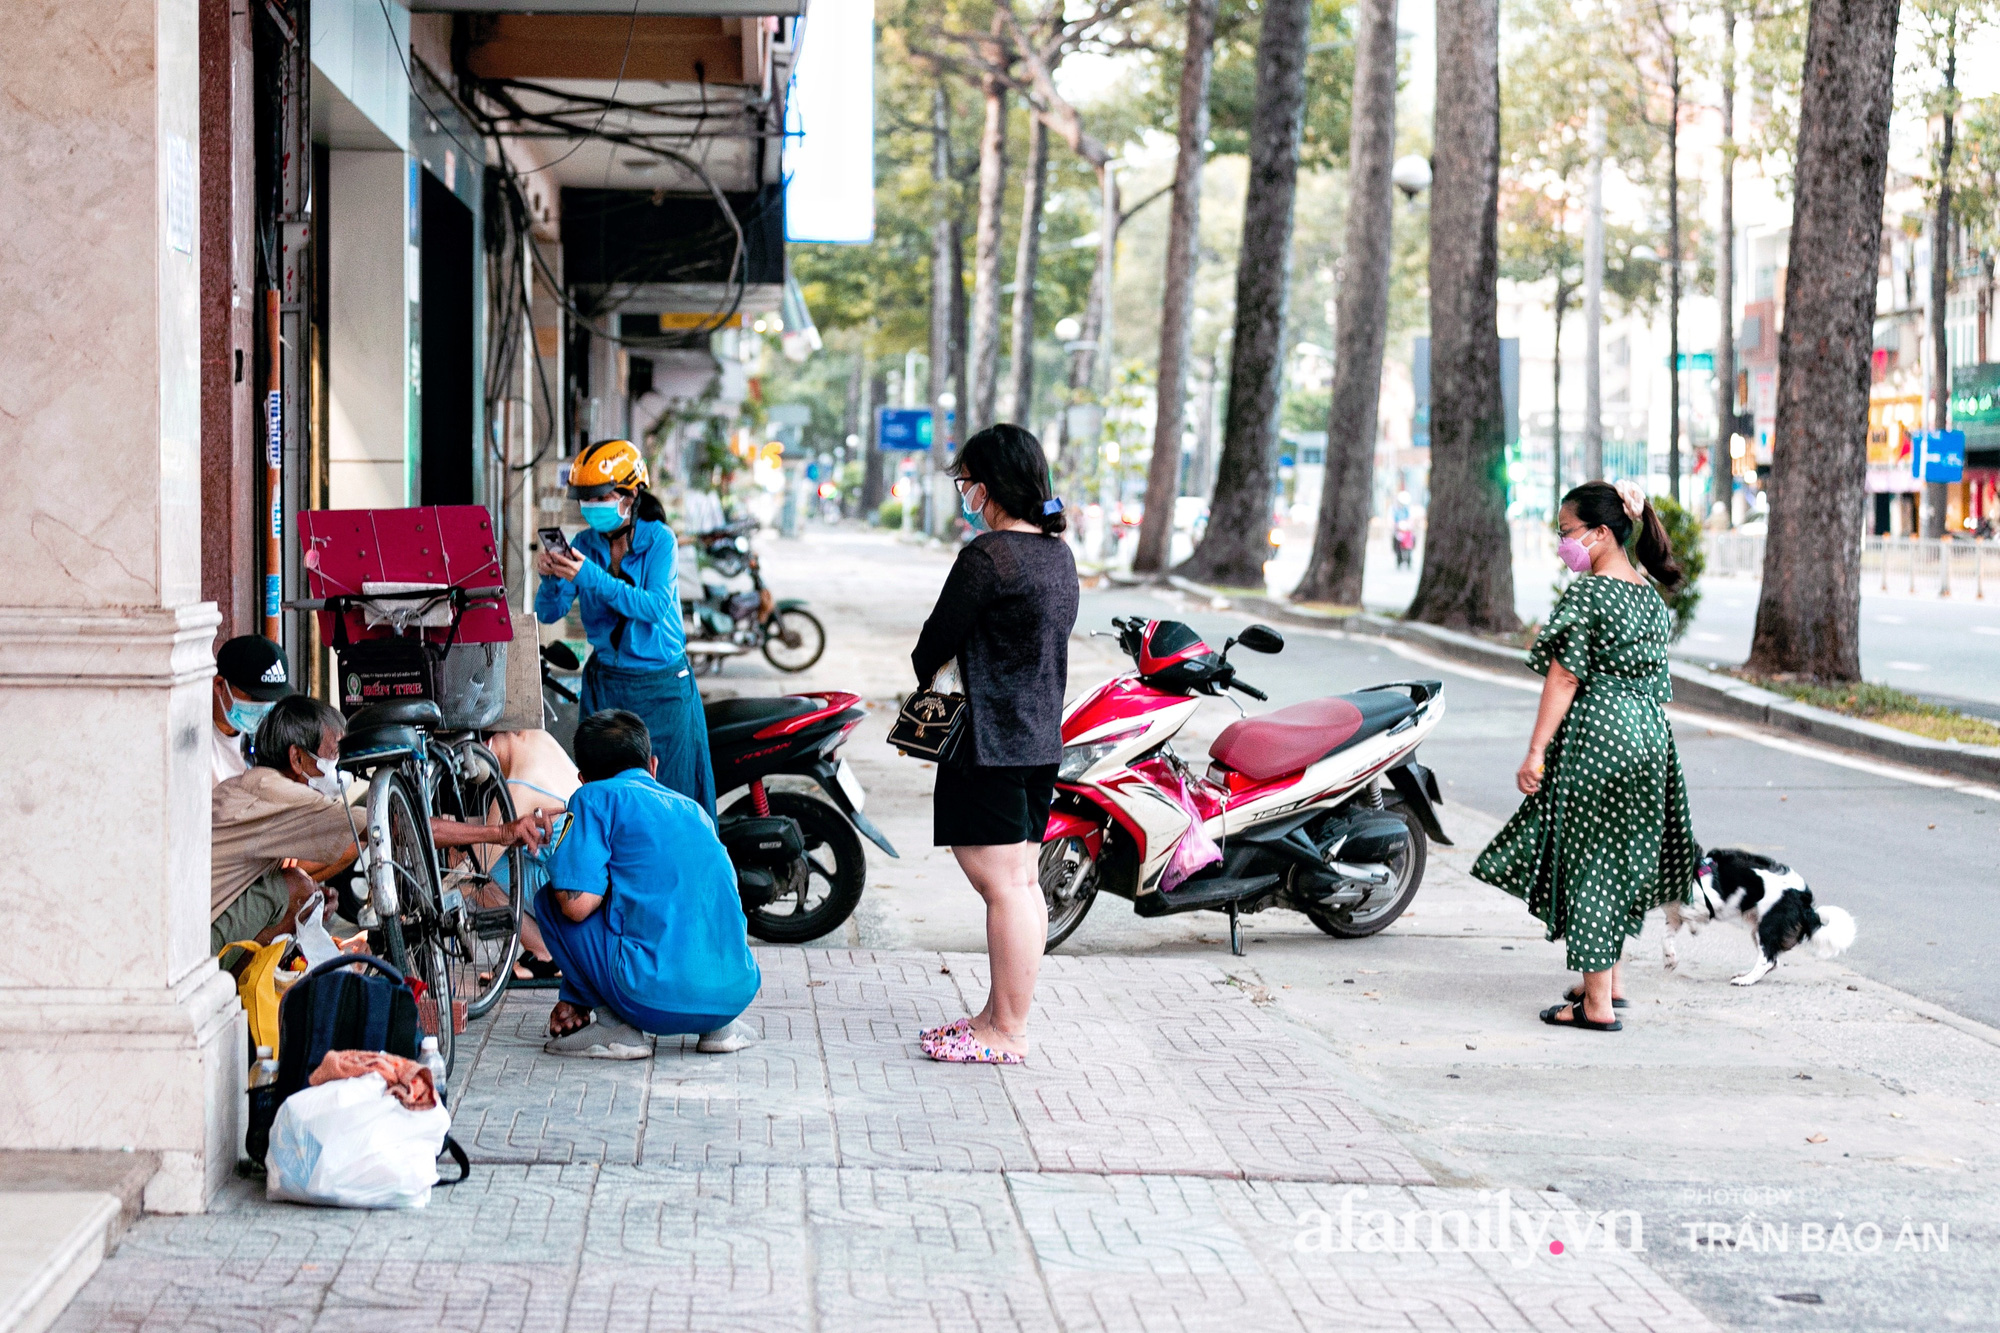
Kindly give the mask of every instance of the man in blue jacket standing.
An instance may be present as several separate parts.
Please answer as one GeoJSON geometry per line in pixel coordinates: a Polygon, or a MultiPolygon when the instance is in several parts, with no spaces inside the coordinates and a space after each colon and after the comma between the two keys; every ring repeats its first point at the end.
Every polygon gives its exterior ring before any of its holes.
{"type": "Polygon", "coordinates": [[[627,710],[607,710],[587,717],[579,724],[573,749],[583,782],[569,802],[569,819],[548,852],[548,885],[536,896],[536,919],[563,977],[560,999],[549,1017],[549,1053],[608,1059],[643,1059],[653,1054],[648,1035],[699,1034],[702,1053],[731,1053],[755,1040],[738,1018],[755,997],[762,977],[748,946],[734,870],[709,815],[692,800],[658,782],[650,735],[641,719],[627,710]]]}

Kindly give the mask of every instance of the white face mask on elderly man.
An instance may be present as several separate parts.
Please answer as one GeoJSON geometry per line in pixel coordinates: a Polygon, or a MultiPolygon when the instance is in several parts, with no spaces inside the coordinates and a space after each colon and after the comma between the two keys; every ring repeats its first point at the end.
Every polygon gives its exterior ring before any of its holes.
{"type": "Polygon", "coordinates": [[[324,795],[338,799],[344,795],[344,784],[339,772],[336,760],[314,755],[319,770],[318,774],[309,778],[306,785],[324,795]]]}

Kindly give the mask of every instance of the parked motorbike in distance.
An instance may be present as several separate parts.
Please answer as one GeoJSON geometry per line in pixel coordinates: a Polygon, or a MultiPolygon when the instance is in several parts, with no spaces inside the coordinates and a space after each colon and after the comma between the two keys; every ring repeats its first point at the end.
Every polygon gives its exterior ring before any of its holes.
{"type": "MultiPolygon", "coordinates": [[[[748,787],[744,796],[718,812],[717,831],[734,867],[750,934],[772,943],[802,943],[820,938],[843,925],[857,905],[866,882],[866,859],[856,831],[896,858],[898,851],[863,812],[867,794],[839,749],[865,715],[855,694],[830,691],[815,695],[715,700],[704,705],[716,792],[719,796],[748,787]],[[805,791],[768,789],[767,780],[781,775],[809,779],[825,793],[825,799],[805,791]]],[[[573,747],[577,697],[553,673],[577,669],[575,653],[560,640],[541,649],[544,698],[567,727],[557,735],[567,751],[573,747]]]]}
{"type": "Polygon", "coordinates": [[[1442,800],[1434,774],[1416,761],[1417,748],[1443,717],[1441,682],[1397,681],[1279,709],[1230,724],[1210,746],[1207,770],[1198,776],[1170,745],[1200,705],[1197,696],[1220,697],[1232,689],[1262,701],[1267,695],[1239,679],[1227,656],[1234,646],[1269,655],[1283,650],[1283,637],[1267,626],[1251,625],[1216,653],[1182,622],[1114,618],[1118,644],[1134,660],[1135,672],[1113,678],[1066,707],[1062,725],[1064,751],[1038,868],[1050,918],[1047,947],[1053,949],[1077,929],[1101,889],[1130,900],[1144,918],[1205,909],[1228,914],[1232,953],[1241,954],[1240,915],[1277,907],[1300,911],[1325,933],[1343,939],[1373,935],[1400,916],[1421,886],[1429,839],[1449,846],[1434,809],[1442,800]]]}
{"type": "MultiPolygon", "coordinates": [[[[776,669],[793,674],[808,669],[822,657],[826,641],[825,629],[803,599],[776,599],[762,579],[760,561],[749,543],[755,524],[747,520],[697,536],[701,563],[725,579],[748,573],[752,586],[732,591],[723,581],[702,578],[699,598],[683,599],[691,645],[721,640],[744,650],[759,650],[776,669]]],[[[689,656],[696,669],[719,674],[724,654],[693,652],[689,656]]]]}

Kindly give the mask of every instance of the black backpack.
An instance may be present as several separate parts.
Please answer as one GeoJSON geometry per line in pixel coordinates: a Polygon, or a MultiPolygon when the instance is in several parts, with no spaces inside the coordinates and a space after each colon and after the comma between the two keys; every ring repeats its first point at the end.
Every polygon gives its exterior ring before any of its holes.
{"type": "MultiPolygon", "coordinates": [[[[278,1107],[292,1094],[304,1089],[326,1054],[333,1050],[380,1051],[414,1060],[418,1058],[421,1038],[415,997],[400,970],[372,955],[352,954],[330,959],[317,966],[290,987],[279,1003],[279,1069],[274,1083],[251,1090],[245,1150],[254,1162],[263,1164],[278,1107]],[[346,969],[359,963],[382,975],[371,975],[346,969]]],[[[453,1185],[469,1176],[469,1160],[461,1145],[447,1134],[444,1147],[461,1169],[456,1180],[439,1182],[453,1185]]]]}

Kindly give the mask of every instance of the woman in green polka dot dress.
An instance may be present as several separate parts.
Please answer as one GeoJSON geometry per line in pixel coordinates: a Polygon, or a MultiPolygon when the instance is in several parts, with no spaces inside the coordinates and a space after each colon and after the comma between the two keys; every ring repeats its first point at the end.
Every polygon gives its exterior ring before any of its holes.
{"type": "Polygon", "coordinates": [[[1597,1031],[1621,1030],[1615,1011],[1624,1007],[1619,963],[1625,938],[1639,935],[1647,912],[1668,901],[1687,902],[1700,853],[1691,833],[1683,775],[1664,707],[1672,694],[1666,666],[1670,616],[1653,582],[1670,591],[1682,580],[1658,515],[1635,483],[1592,481],[1568,492],[1559,511],[1560,556],[1579,576],[1563,594],[1529,653],[1529,665],[1546,679],[1528,753],[1516,777],[1525,801],[1475,863],[1474,876],[1524,899],[1551,939],[1566,942],[1568,968],[1584,973],[1584,984],[1541,1014],[1543,1022],[1597,1031]],[[1636,554],[1653,583],[1635,569],[1625,549],[1636,532],[1636,554]]]}

